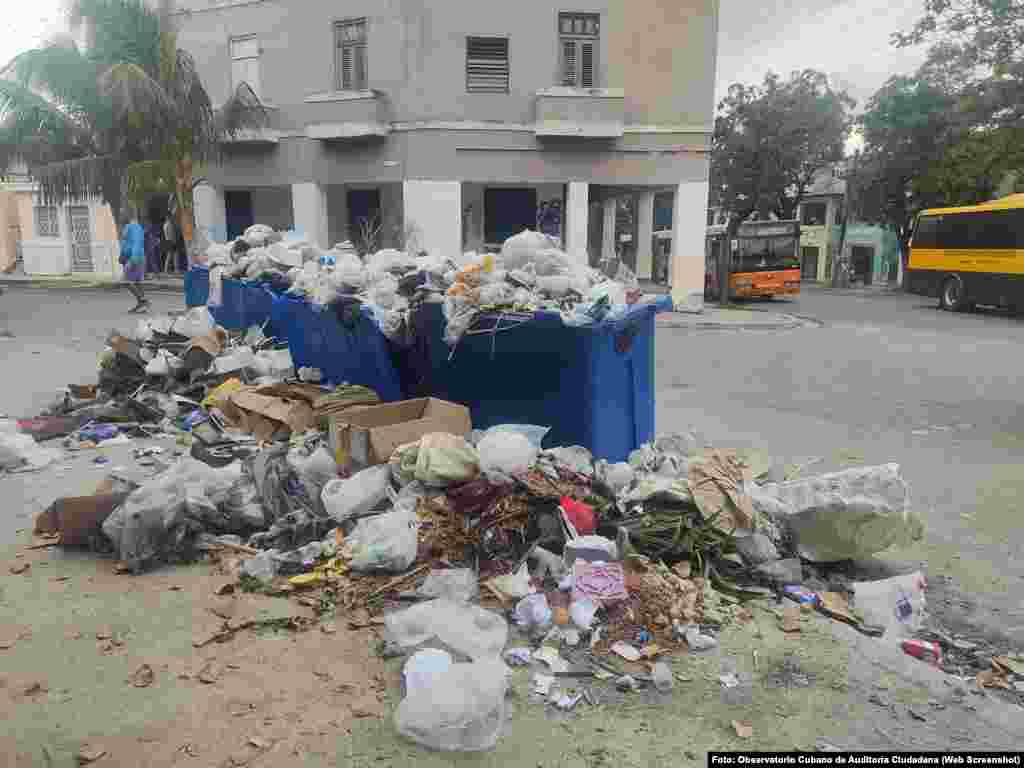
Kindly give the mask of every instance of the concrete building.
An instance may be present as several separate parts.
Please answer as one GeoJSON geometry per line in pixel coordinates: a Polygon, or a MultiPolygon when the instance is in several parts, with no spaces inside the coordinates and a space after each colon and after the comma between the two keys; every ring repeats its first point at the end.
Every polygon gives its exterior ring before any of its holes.
{"type": "Polygon", "coordinates": [[[441,254],[493,248],[527,226],[549,233],[571,254],[594,263],[617,254],[617,241],[635,243],[630,259],[641,278],[652,275],[655,195],[669,193],[672,200],[672,286],[679,309],[702,308],[710,136],[713,122],[718,0],[595,0],[555,7],[539,0],[429,3],[423,0],[178,0],[179,44],[192,53],[214,102],[222,102],[240,82],[248,82],[271,109],[269,127],[231,142],[196,194],[196,222],[218,240],[233,236],[255,221],[297,230],[323,247],[347,239],[373,247],[411,247],[441,254]],[[617,200],[625,195],[634,199],[636,235],[616,238],[617,200]]]}
{"type": "Polygon", "coordinates": [[[119,239],[109,206],[96,199],[81,201],[69,201],[60,206],[43,206],[38,196],[36,184],[31,180],[23,166],[8,169],[5,180],[0,186],[0,262],[0,271],[20,271],[29,275],[63,275],[78,274],[84,277],[109,280],[119,280],[123,271],[119,261],[119,239]]]}
{"type": "Polygon", "coordinates": [[[846,191],[842,164],[835,164],[817,175],[802,201],[798,215],[801,226],[801,280],[824,282],[831,279],[831,270],[839,244],[843,214],[843,205],[846,191]]]}

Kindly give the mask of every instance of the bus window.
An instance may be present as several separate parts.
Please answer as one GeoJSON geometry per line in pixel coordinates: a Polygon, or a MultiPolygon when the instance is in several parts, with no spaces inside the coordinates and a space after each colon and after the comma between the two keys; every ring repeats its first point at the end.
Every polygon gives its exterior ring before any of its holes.
{"type": "Polygon", "coordinates": [[[939,227],[942,217],[934,216],[921,216],[918,221],[913,237],[913,246],[917,248],[939,248],[939,227]]]}

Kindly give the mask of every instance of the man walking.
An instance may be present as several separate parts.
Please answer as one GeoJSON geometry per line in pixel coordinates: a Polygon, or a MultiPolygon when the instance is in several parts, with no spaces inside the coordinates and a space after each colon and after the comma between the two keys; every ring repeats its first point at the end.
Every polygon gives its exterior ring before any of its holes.
{"type": "Polygon", "coordinates": [[[136,305],[130,312],[135,313],[147,310],[151,303],[146,299],[142,286],[146,271],[145,236],[144,229],[138,221],[137,214],[133,213],[130,221],[124,228],[121,243],[121,262],[124,267],[124,272],[126,285],[137,301],[136,305]]]}

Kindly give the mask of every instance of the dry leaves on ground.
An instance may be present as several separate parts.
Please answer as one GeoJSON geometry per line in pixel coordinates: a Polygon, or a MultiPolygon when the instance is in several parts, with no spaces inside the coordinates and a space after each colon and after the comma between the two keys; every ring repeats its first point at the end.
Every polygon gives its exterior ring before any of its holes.
{"type": "Polygon", "coordinates": [[[130,676],[129,681],[134,687],[143,688],[151,686],[155,679],[155,674],[151,665],[147,664],[143,664],[130,676]]]}

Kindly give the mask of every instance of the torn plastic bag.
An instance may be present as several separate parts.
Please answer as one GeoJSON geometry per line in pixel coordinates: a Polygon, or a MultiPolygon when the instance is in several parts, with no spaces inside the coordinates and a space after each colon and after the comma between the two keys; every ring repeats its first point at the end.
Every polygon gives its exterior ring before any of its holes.
{"type": "Polygon", "coordinates": [[[332,479],[323,487],[322,498],[324,508],[334,521],[340,523],[354,516],[361,515],[373,509],[387,498],[391,483],[391,467],[386,464],[367,468],[346,479],[332,479]]]}
{"type": "Polygon", "coordinates": [[[508,638],[508,624],[502,616],[472,604],[442,598],[421,603],[406,609],[389,614],[385,618],[385,641],[389,647],[403,651],[409,651],[436,639],[449,650],[475,660],[499,658],[508,638]]]}
{"type": "Polygon", "coordinates": [[[255,482],[270,530],[265,533],[254,536],[250,543],[257,542],[256,546],[278,543],[282,549],[290,549],[320,538],[335,523],[326,515],[320,497],[321,489],[316,483],[300,474],[288,461],[288,445],[281,445],[266,449],[251,459],[247,468],[255,482]]]}
{"type": "Polygon", "coordinates": [[[103,523],[102,532],[113,544],[120,560],[136,572],[155,561],[174,556],[188,556],[191,548],[191,535],[209,529],[226,529],[232,526],[232,514],[228,506],[233,486],[241,480],[240,468],[236,465],[215,470],[203,463],[186,456],[160,476],[154,478],[132,493],[103,523]]]}
{"type": "Polygon", "coordinates": [[[558,447],[546,450],[540,454],[539,459],[544,462],[549,463],[555,468],[564,470],[587,477],[593,477],[594,473],[593,455],[587,448],[580,446],[570,446],[568,447],[558,447]]]}
{"type": "Polygon", "coordinates": [[[525,230],[507,239],[502,246],[501,257],[504,267],[509,270],[519,270],[536,261],[538,254],[544,251],[551,249],[553,242],[550,238],[538,232],[531,230],[525,230]]]}
{"type": "Polygon", "coordinates": [[[832,562],[870,557],[894,546],[905,547],[924,538],[924,523],[910,507],[909,490],[897,463],[871,467],[859,467],[814,477],[752,489],[755,510],[772,516],[789,530],[795,541],[800,557],[813,562],[832,562]]]}
{"type": "Polygon", "coordinates": [[[416,512],[416,499],[401,499],[391,511],[376,516],[360,519],[345,541],[352,551],[350,566],[354,571],[383,571],[397,573],[406,571],[416,559],[418,544],[418,530],[416,512]]]}
{"type": "Polygon", "coordinates": [[[401,735],[418,744],[434,750],[461,752],[485,751],[495,747],[503,729],[505,718],[505,697],[508,686],[508,669],[500,659],[489,659],[485,661],[452,665],[447,669],[431,676],[429,685],[411,687],[394,713],[396,729],[401,735]]]}

